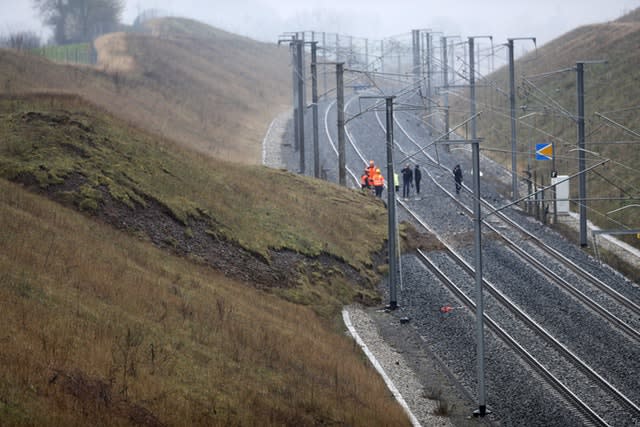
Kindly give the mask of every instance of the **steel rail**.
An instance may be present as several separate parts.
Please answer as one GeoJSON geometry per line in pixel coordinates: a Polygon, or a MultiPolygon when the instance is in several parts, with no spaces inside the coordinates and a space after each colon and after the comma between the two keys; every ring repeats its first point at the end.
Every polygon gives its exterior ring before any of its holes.
{"type": "MultiPolygon", "coordinates": [[[[493,296],[526,323],[532,327],[568,359],[573,362],[581,371],[590,377],[610,393],[620,402],[638,416],[640,416],[640,407],[631,400],[581,359],[539,325],[507,297],[488,281],[483,278],[483,283],[493,296]]],[[[470,274],[474,274],[474,269],[445,242],[442,242],[448,250],[463,262],[464,267],[470,274]]],[[[438,186],[455,200],[451,193],[442,187],[428,170],[427,173],[434,183],[438,186]]],[[[437,236],[422,220],[418,220],[416,215],[410,214],[420,222],[420,224],[432,233],[437,236]]],[[[409,212],[411,212],[407,205],[403,201],[399,201],[401,206],[409,212]]],[[[399,122],[396,123],[407,137],[411,138],[399,122]]],[[[380,119],[376,116],[377,121],[381,125],[380,119]]],[[[398,149],[403,149],[397,144],[398,149]]]]}
{"type": "MultiPolygon", "coordinates": [[[[483,287],[489,291],[492,296],[540,336],[575,366],[614,397],[625,406],[640,416],[640,408],[631,400],[569,349],[561,342],[555,338],[517,305],[501,292],[497,288],[494,284],[483,278],[483,287]]],[[[474,268],[453,248],[436,233],[414,212],[407,206],[405,202],[400,201],[400,205],[424,228],[436,237],[443,244],[447,251],[458,264],[469,274],[473,276],[475,272],[474,268]]]]}
{"type": "MultiPolygon", "coordinates": [[[[620,329],[628,336],[636,341],[640,341],[640,332],[629,325],[603,307],[534,257],[510,239],[486,220],[484,224],[501,238],[516,252],[553,280],[579,300],[591,308],[608,321],[620,329]]],[[[555,259],[559,261],[569,269],[608,295],[617,302],[625,307],[640,318],[640,307],[636,304],[569,259],[557,250],[551,247],[539,238],[514,221],[502,212],[496,212],[496,216],[523,234],[540,248],[555,259]]],[[[454,196],[432,177],[435,184],[445,192],[469,214],[472,210],[454,196]]],[[[400,129],[414,145],[419,146],[398,120],[397,124],[400,129]]],[[[495,209],[489,202],[481,198],[482,205],[495,209]]],[[[433,162],[436,161],[426,153],[422,153],[433,162]]],[[[381,119],[377,118],[379,124],[381,119]]]]}
{"type": "MultiPolygon", "coordinates": [[[[597,426],[608,426],[609,424],[596,413],[588,404],[583,401],[564,384],[529,352],[492,318],[485,313],[484,318],[486,324],[490,330],[494,333],[507,345],[511,348],[533,369],[541,375],[552,388],[569,401],[576,410],[583,416],[597,426]]],[[[433,263],[424,252],[419,249],[417,251],[422,261],[454,295],[463,304],[474,314],[476,303],[470,298],[433,263]]]]}
{"type": "MultiPolygon", "coordinates": [[[[483,278],[483,286],[490,290],[491,294],[514,314],[548,342],[584,373],[602,386],[619,400],[622,399],[626,406],[627,402],[633,403],[584,362],[550,334],[493,285],[483,278]]],[[[557,378],[489,316],[484,314],[490,328],[510,346],[516,350],[530,366],[545,377],[552,387],[568,399],[581,414],[596,425],[603,426],[609,425],[582,400],[557,378]]],[[[464,270],[473,276],[474,270],[472,266],[446,242],[441,239],[417,214],[409,209],[405,202],[398,199],[398,203],[426,229],[437,237],[454,259],[464,270]]],[[[447,287],[471,309],[475,309],[475,303],[460,289],[452,282],[432,263],[428,260],[428,265],[433,266],[439,277],[446,277],[445,282],[452,283],[454,288],[447,287]]],[[[355,142],[350,133],[345,132],[348,136],[349,143],[355,148],[355,142]]],[[[366,160],[359,150],[356,150],[362,161],[366,164],[366,160]]],[[[422,259],[429,259],[423,252],[419,251],[422,259]]]]}

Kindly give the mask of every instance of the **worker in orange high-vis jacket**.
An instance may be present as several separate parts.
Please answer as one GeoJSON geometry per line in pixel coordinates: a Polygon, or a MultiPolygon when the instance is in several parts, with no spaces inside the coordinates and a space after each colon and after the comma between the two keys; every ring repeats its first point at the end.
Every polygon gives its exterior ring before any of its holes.
{"type": "Polygon", "coordinates": [[[372,187],[373,183],[373,178],[377,169],[373,160],[370,160],[369,165],[366,169],[369,175],[369,182],[372,187]]]}
{"type": "Polygon", "coordinates": [[[373,183],[375,190],[375,195],[378,197],[382,197],[382,193],[384,185],[384,178],[381,173],[381,171],[378,167],[373,178],[373,183]]]}

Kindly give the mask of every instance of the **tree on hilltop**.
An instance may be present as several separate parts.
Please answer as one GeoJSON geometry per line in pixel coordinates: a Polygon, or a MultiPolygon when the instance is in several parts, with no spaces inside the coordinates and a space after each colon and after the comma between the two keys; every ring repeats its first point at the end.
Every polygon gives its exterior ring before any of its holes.
{"type": "Polygon", "coordinates": [[[32,4],[42,18],[44,24],[53,28],[53,35],[55,42],[61,44],[77,42],[87,42],[92,40],[97,36],[117,29],[119,24],[124,6],[123,0],[32,0],[32,4]]]}

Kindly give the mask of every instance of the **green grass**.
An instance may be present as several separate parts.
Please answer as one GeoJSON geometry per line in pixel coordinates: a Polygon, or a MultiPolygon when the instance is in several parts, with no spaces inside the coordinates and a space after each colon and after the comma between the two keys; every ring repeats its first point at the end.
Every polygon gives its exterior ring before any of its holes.
{"type": "Polygon", "coordinates": [[[78,174],[87,179],[81,189],[65,196],[81,209],[95,211],[100,204],[101,188],[105,188],[112,197],[132,207],[136,205],[144,206],[148,199],[156,200],[169,209],[175,217],[185,225],[196,219],[208,221],[212,232],[268,259],[271,250],[287,249],[309,256],[317,256],[324,253],[346,262],[357,270],[365,272],[371,265],[371,254],[381,249],[385,238],[384,218],[386,214],[382,204],[359,193],[329,183],[259,166],[244,166],[206,158],[128,127],[104,113],[76,100],[73,112],[68,111],[67,97],[42,99],[33,97],[24,101],[13,98],[0,100],[0,131],[3,141],[0,151],[0,176],[13,181],[24,175],[32,175],[42,189],[61,184],[72,175],[78,174]]]}
{"type": "MultiPolygon", "coordinates": [[[[170,213],[166,221],[175,221],[182,230],[179,234],[164,233],[161,245],[179,251],[185,251],[195,262],[206,262],[207,252],[191,253],[178,241],[182,238],[193,239],[193,226],[203,223],[211,239],[220,239],[242,248],[269,265],[276,251],[286,251],[302,255],[289,270],[276,273],[290,285],[273,287],[273,292],[290,301],[311,306],[317,313],[330,318],[340,311],[341,307],[354,301],[376,302],[381,299],[375,289],[382,270],[374,268],[372,257],[386,247],[386,211],[380,201],[329,183],[259,166],[246,166],[212,159],[131,127],[76,97],[44,95],[31,95],[25,98],[7,97],[0,100],[0,177],[33,185],[35,189],[90,215],[99,216],[112,199],[126,206],[132,218],[122,218],[125,223],[136,223],[134,212],[141,212],[151,203],[170,213]],[[345,269],[339,275],[325,262],[318,262],[320,255],[346,267],[361,277],[356,285],[345,269]]],[[[149,232],[138,227],[131,230],[142,238],[150,238],[149,232]]]]}
{"type": "Polygon", "coordinates": [[[30,53],[44,57],[52,61],[82,64],[91,64],[93,63],[91,51],[91,45],[88,43],[77,43],[79,44],[61,45],[51,45],[31,50],[30,53]]]}

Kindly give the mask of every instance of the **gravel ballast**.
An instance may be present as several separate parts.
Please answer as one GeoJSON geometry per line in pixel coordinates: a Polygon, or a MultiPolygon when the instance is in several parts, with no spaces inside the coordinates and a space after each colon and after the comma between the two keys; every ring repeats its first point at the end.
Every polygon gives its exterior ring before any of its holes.
{"type": "MultiPolygon", "coordinates": [[[[445,419],[457,426],[482,423],[502,425],[551,426],[583,425],[586,421],[500,340],[485,329],[485,369],[487,404],[492,413],[482,420],[469,416],[477,407],[477,375],[475,313],[465,308],[413,254],[401,256],[402,286],[398,296],[399,309],[391,313],[378,308],[347,307],[348,312],[357,331],[388,374],[422,425],[439,425],[440,417],[433,418],[433,410],[427,403],[445,402],[453,408],[445,419]],[[447,304],[455,308],[445,315],[439,309],[447,304]]],[[[635,401],[640,400],[640,388],[631,372],[640,372],[640,350],[638,344],[617,331],[571,296],[540,276],[507,251],[498,240],[483,236],[484,276],[580,357],[635,401]]],[[[473,264],[473,223],[447,194],[430,181],[427,171],[452,192],[454,183],[449,169],[456,163],[462,164],[466,180],[470,181],[470,153],[464,149],[448,153],[440,150],[437,154],[445,169],[440,169],[424,158],[413,157],[411,163],[420,163],[423,170],[422,190],[420,195],[413,194],[405,203],[421,215],[430,226],[473,264]]],[[[504,211],[518,222],[633,301],[640,302],[640,287],[607,266],[603,265],[549,227],[525,215],[519,208],[509,208],[504,211]]],[[[486,312],[503,324],[512,326],[513,334],[539,352],[547,364],[562,376],[565,362],[528,330],[520,330],[513,315],[485,295],[486,312]]],[[[384,134],[372,114],[350,121],[348,128],[363,154],[381,164],[385,158],[384,134]]],[[[501,166],[484,159],[481,163],[482,179],[482,197],[499,206],[509,203],[501,194],[510,182],[510,176],[501,166]]],[[[594,391],[588,398],[611,425],[640,425],[640,420],[631,419],[618,409],[618,404],[594,391]]],[[[454,266],[447,254],[434,251],[428,255],[473,298],[474,279],[454,266]]],[[[406,113],[397,115],[402,128],[419,140],[426,140],[424,125],[406,113]]],[[[396,141],[407,153],[416,151],[398,125],[393,133],[396,141]]],[[[324,165],[335,164],[324,131],[320,139],[324,165]]],[[[352,170],[360,171],[363,164],[352,149],[346,158],[352,170]]],[[[383,282],[381,290],[388,301],[388,286],[383,282]]],[[[582,291],[596,293],[584,285],[577,283],[582,291]]],[[[409,221],[408,216],[399,210],[399,219],[409,221]]],[[[471,195],[463,190],[460,199],[469,199],[471,195]]],[[[572,274],[561,272],[572,281],[578,282],[572,274]]],[[[637,318],[627,316],[630,323],[639,322],[637,318]]],[[[327,117],[336,117],[334,107],[327,117]]],[[[607,304],[606,298],[595,297],[607,304]]],[[[326,176],[332,181],[333,172],[326,176]]],[[[404,156],[396,150],[396,157],[404,156]]],[[[321,106],[321,115],[327,110],[321,106]]]]}

